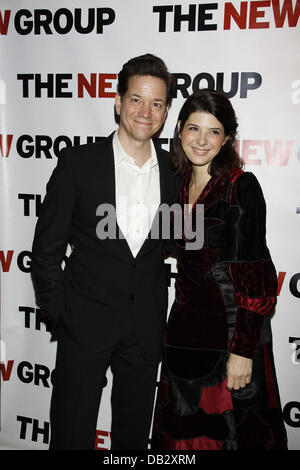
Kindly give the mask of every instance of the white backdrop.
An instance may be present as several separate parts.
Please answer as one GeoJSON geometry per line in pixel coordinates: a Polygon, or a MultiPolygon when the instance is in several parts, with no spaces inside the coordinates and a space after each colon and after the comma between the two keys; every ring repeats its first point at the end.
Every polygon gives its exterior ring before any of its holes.
{"type": "MultiPolygon", "coordinates": [[[[300,449],[300,333],[299,310],[300,288],[299,239],[300,217],[299,168],[300,160],[299,115],[300,107],[299,24],[300,0],[238,1],[199,1],[193,4],[186,1],[150,0],[54,0],[50,2],[38,0],[0,0],[0,185],[1,367],[1,419],[0,445],[30,449],[47,449],[49,438],[49,407],[56,346],[44,324],[40,324],[31,279],[31,245],[40,203],[45,193],[45,186],[56,163],[59,148],[110,134],[115,128],[113,107],[118,71],[129,58],[149,52],[159,55],[177,77],[178,90],[161,136],[163,148],[168,149],[179,110],[185,99],[195,88],[212,87],[228,92],[238,117],[240,152],[246,163],[246,169],[255,173],[262,186],[267,204],[267,232],[268,244],[279,276],[280,286],[277,309],[272,321],[276,366],[290,449],[300,449]]],[[[105,389],[99,413],[95,449],[109,448],[111,374],[107,372],[108,383],[105,389]]],[[[174,295],[174,277],[169,290],[171,305],[174,295]]]]}

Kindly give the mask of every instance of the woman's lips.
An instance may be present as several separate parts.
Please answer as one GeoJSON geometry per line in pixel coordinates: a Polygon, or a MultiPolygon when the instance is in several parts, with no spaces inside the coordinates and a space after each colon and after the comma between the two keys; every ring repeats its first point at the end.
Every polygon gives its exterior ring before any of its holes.
{"type": "Polygon", "coordinates": [[[209,151],[209,149],[201,149],[193,147],[193,150],[197,155],[202,156],[206,155],[209,151]]]}

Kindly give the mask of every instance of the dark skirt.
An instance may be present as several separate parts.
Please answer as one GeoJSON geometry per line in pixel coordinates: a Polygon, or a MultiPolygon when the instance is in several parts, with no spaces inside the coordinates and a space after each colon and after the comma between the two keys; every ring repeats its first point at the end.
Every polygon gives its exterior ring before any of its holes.
{"type": "Polygon", "coordinates": [[[226,387],[226,366],[228,358],[228,351],[197,350],[171,347],[165,347],[154,417],[152,440],[152,450],[287,450],[287,439],[282,414],[273,359],[272,342],[259,346],[253,363],[252,380],[245,388],[230,392],[226,387]]]}

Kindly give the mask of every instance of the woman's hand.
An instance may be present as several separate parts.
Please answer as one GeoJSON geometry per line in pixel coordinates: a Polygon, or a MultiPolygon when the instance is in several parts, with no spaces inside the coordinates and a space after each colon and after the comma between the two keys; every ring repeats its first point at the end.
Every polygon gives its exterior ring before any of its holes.
{"type": "Polygon", "coordinates": [[[230,391],[234,390],[238,390],[244,387],[251,382],[252,368],[252,359],[247,358],[231,353],[228,360],[227,365],[227,387],[230,391]]]}

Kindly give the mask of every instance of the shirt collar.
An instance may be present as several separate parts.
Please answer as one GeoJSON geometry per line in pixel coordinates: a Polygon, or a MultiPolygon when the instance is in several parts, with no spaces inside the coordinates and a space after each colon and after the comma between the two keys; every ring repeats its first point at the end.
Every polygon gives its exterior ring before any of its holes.
{"type": "MultiPolygon", "coordinates": [[[[131,163],[135,165],[133,157],[129,156],[124,150],[119,140],[118,135],[118,131],[116,130],[113,137],[113,146],[115,159],[115,163],[116,167],[120,166],[124,161],[126,161],[131,163]]],[[[158,163],[156,151],[152,138],[150,141],[151,149],[151,156],[145,163],[141,169],[146,168],[151,168],[157,165],[158,163]]]]}

